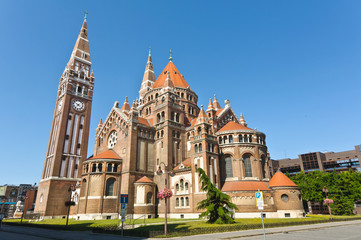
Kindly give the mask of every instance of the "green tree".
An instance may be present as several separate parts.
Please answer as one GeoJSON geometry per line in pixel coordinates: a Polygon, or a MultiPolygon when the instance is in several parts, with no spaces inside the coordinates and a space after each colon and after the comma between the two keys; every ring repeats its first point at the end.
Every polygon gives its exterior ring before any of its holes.
{"type": "Polygon", "coordinates": [[[307,201],[313,201],[322,202],[326,197],[322,190],[323,186],[326,186],[328,189],[328,198],[333,199],[334,203],[330,205],[333,213],[337,215],[349,215],[353,214],[354,204],[355,201],[361,199],[361,173],[357,172],[354,172],[350,169],[349,171],[338,173],[336,171],[330,172],[326,172],[314,171],[306,174],[302,171],[298,174],[294,176],[291,176],[291,179],[300,187],[302,198],[307,201]]]}
{"type": "Polygon", "coordinates": [[[233,210],[237,209],[236,205],[230,202],[230,198],[227,194],[223,193],[217,188],[214,186],[202,168],[198,168],[197,171],[200,177],[201,185],[201,190],[206,192],[206,198],[198,203],[197,209],[206,209],[206,211],[201,214],[200,217],[208,217],[208,223],[224,224],[229,223],[234,223],[233,214],[233,210]]]}

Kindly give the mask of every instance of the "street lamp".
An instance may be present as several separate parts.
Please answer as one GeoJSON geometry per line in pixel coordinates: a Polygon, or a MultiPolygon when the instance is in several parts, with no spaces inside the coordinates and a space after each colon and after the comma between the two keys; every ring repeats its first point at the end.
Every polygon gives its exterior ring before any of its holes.
{"type": "MultiPolygon", "coordinates": [[[[164,233],[166,237],[167,235],[167,212],[168,204],[167,199],[171,197],[172,195],[172,193],[170,189],[168,189],[168,177],[169,173],[168,170],[168,166],[164,164],[166,163],[161,162],[157,171],[157,175],[162,175],[163,173],[163,172],[160,165],[162,164],[164,165],[165,177],[165,185],[164,190],[163,190],[159,192],[157,197],[161,199],[165,198],[165,218],[164,233]]],[[[172,169],[171,174],[171,176],[174,175],[174,171],[172,169]]]]}
{"type": "Polygon", "coordinates": [[[332,214],[330,206],[331,203],[332,205],[333,201],[332,199],[328,199],[328,192],[329,192],[327,187],[325,185],[322,190],[325,194],[326,198],[324,201],[324,204],[327,204],[329,213],[330,214],[330,218],[332,221],[332,214]]]}
{"type": "Polygon", "coordinates": [[[71,200],[72,195],[72,191],[73,192],[75,191],[77,186],[78,186],[78,182],[76,186],[75,187],[72,183],[68,189],[69,194],[70,192],[69,197],[69,201],[66,201],[64,205],[68,207],[67,212],[66,228],[67,231],[68,229],[68,221],[70,210],[70,206],[76,205],[75,204],[75,202],[71,200]]]}

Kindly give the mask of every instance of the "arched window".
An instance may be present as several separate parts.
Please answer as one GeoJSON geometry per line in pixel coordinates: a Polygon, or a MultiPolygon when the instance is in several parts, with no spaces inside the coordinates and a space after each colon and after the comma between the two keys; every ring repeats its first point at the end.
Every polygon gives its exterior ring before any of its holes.
{"type": "Polygon", "coordinates": [[[199,152],[202,152],[202,144],[200,142],[199,147],[199,152]]]}
{"type": "Polygon", "coordinates": [[[230,155],[226,155],[225,158],[226,178],[234,177],[233,176],[233,171],[232,164],[232,160],[230,155]]]}
{"type": "Polygon", "coordinates": [[[161,119],[159,112],[157,115],[157,123],[159,123],[161,119]]]}
{"type": "Polygon", "coordinates": [[[251,144],[252,140],[252,135],[249,135],[249,141],[251,144]]]}
{"type": "Polygon", "coordinates": [[[179,184],[176,184],[176,191],[179,191],[179,184]]]}
{"type": "Polygon", "coordinates": [[[98,172],[102,172],[102,163],[99,163],[98,166],[98,172]]]}
{"type": "Polygon", "coordinates": [[[195,144],[195,152],[198,152],[198,144],[195,144]]]}
{"type": "Polygon", "coordinates": [[[239,135],[239,142],[243,142],[243,136],[241,135],[239,135]]]}
{"type": "Polygon", "coordinates": [[[152,202],[152,194],[153,193],[149,192],[147,194],[147,204],[151,204],[152,202]]]}
{"type": "Polygon", "coordinates": [[[86,187],[87,183],[86,179],[83,179],[82,183],[81,184],[81,191],[80,192],[82,197],[85,196],[86,187]]]}
{"type": "Polygon", "coordinates": [[[158,97],[158,93],[156,93],[155,96],[156,99],[158,97]]]}
{"type": "Polygon", "coordinates": [[[43,201],[43,194],[41,194],[39,202],[42,203],[43,201]]]}
{"type": "Polygon", "coordinates": [[[185,186],[185,190],[188,191],[188,183],[186,181],[185,186]]]}
{"type": "Polygon", "coordinates": [[[182,197],[180,201],[181,201],[181,205],[183,208],[184,204],[184,198],[182,197]]]}
{"type": "Polygon", "coordinates": [[[184,189],[184,181],[182,178],[180,181],[180,190],[183,191],[184,189]]]}
{"type": "Polygon", "coordinates": [[[245,177],[252,177],[252,168],[250,156],[251,155],[247,154],[243,156],[244,162],[245,173],[245,177]]]}
{"type": "Polygon", "coordinates": [[[107,180],[106,185],[106,196],[113,196],[114,194],[114,187],[115,179],[113,178],[111,178],[107,180]]]}
{"type": "Polygon", "coordinates": [[[176,207],[179,207],[179,198],[176,198],[176,207]]]}
{"type": "Polygon", "coordinates": [[[117,172],[118,164],[114,164],[113,172],[117,172]]]}
{"type": "Polygon", "coordinates": [[[219,137],[219,144],[222,144],[222,137],[219,137]]]}
{"type": "Polygon", "coordinates": [[[184,205],[189,206],[189,198],[188,197],[184,198],[186,199],[186,204],[184,205]]]}
{"type": "Polygon", "coordinates": [[[262,174],[262,178],[265,178],[265,163],[266,165],[265,157],[266,156],[262,155],[261,160],[261,166],[262,170],[261,168],[262,174]]]}
{"type": "Polygon", "coordinates": [[[223,142],[224,144],[227,143],[227,136],[224,136],[223,138],[223,142]]]}
{"type": "Polygon", "coordinates": [[[107,172],[111,172],[112,170],[112,164],[108,163],[107,166],[107,172]]]}
{"type": "Polygon", "coordinates": [[[96,164],[92,164],[92,172],[96,172],[96,164]]]}
{"type": "Polygon", "coordinates": [[[229,135],[229,143],[233,143],[233,136],[231,135],[229,135]]]}

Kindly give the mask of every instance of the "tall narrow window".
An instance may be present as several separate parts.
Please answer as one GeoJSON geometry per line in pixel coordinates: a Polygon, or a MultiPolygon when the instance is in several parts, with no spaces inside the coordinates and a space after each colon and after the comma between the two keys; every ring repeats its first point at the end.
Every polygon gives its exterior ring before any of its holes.
{"type": "Polygon", "coordinates": [[[262,174],[262,178],[265,178],[265,164],[266,160],[265,162],[265,156],[262,156],[261,159],[261,166],[262,170],[261,168],[262,174]]]}
{"type": "Polygon", "coordinates": [[[106,187],[106,196],[113,196],[114,194],[114,187],[115,179],[113,178],[111,178],[107,180],[106,187]]]}
{"type": "Polygon", "coordinates": [[[182,178],[180,181],[180,190],[183,191],[184,189],[184,181],[182,178]]]}
{"type": "Polygon", "coordinates": [[[83,179],[81,186],[81,190],[80,194],[81,192],[81,197],[85,196],[86,187],[87,183],[86,179],[83,179]]]}
{"type": "Polygon", "coordinates": [[[229,135],[229,143],[233,143],[233,136],[231,135],[229,135]]]}
{"type": "Polygon", "coordinates": [[[199,147],[199,152],[202,152],[202,144],[200,142],[199,147]]]}
{"type": "Polygon", "coordinates": [[[153,193],[149,192],[147,194],[147,204],[151,204],[152,202],[152,194],[153,193]]]}
{"type": "Polygon", "coordinates": [[[225,160],[226,179],[227,178],[233,177],[232,161],[231,157],[230,155],[226,155],[225,160]]]}
{"type": "Polygon", "coordinates": [[[243,157],[244,161],[245,173],[245,177],[252,177],[252,169],[250,155],[246,154],[248,155],[244,155],[243,157]]]}

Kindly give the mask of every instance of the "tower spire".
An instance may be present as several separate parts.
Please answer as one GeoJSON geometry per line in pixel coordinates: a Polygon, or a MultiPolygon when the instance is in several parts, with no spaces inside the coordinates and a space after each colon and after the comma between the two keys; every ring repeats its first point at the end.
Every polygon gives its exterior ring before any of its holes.
{"type": "Polygon", "coordinates": [[[147,62],[142,82],[139,93],[139,99],[142,99],[150,87],[152,87],[152,86],[156,79],[155,76],[152,62],[151,53],[151,49],[149,46],[149,53],[147,62]]]}
{"type": "Polygon", "coordinates": [[[240,118],[240,123],[243,125],[247,127],[247,124],[243,116],[243,113],[241,113],[240,118]]]}
{"type": "Polygon", "coordinates": [[[221,107],[216,97],[216,94],[214,94],[213,107],[216,111],[217,110],[221,109],[221,107]]]}
{"type": "Polygon", "coordinates": [[[87,66],[88,68],[87,74],[90,74],[90,66],[91,64],[89,46],[88,36],[87,25],[87,14],[88,14],[85,10],[85,14],[83,23],[80,31],[78,35],[77,40],[74,47],[68,63],[66,68],[74,69],[72,70],[79,71],[83,67],[86,69],[87,66]]]}
{"type": "Polygon", "coordinates": [[[85,13],[84,18],[84,22],[87,22],[87,18],[88,12],[86,11],[84,11],[84,15],[85,13]]]}

